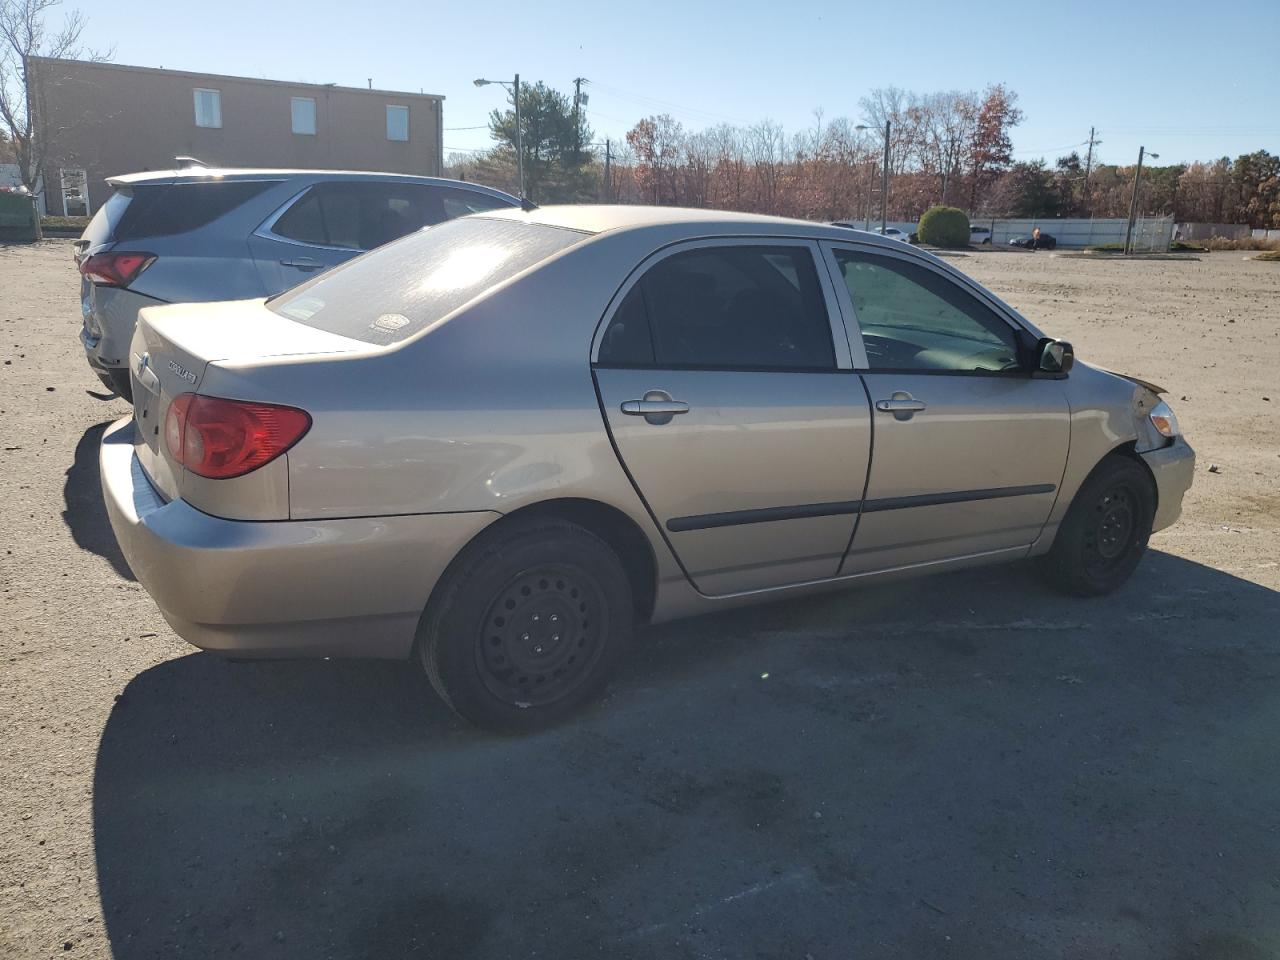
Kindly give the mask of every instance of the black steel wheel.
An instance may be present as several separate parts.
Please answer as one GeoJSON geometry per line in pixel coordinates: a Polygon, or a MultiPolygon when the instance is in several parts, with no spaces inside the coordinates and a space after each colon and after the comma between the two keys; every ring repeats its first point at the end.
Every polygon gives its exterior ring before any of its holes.
{"type": "Polygon", "coordinates": [[[517,575],[497,596],[486,614],[476,645],[476,666],[487,689],[502,702],[536,707],[553,703],[571,693],[589,676],[603,649],[599,630],[606,622],[604,594],[595,579],[571,564],[538,567],[517,575]]]}
{"type": "Polygon", "coordinates": [[[1149,473],[1143,465],[1126,456],[1110,455],[1102,461],[1080,488],[1060,527],[1051,550],[1044,560],[1044,568],[1050,582],[1065,592],[1083,596],[1097,595],[1113,591],[1126,581],[1140,562],[1150,536],[1156,505],[1156,492],[1149,473]]]}
{"type": "Polygon", "coordinates": [[[418,657],[433,686],[457,713],[478,725],[501,730],[530,730],[564,718],[600,693],[631,636],[634,615],[631,591],[622,563],[610,547],[588,530],[567,521],[550,519],[502,524],[483,534],[454,561],[440,583],[419,627],[418,657]]]}

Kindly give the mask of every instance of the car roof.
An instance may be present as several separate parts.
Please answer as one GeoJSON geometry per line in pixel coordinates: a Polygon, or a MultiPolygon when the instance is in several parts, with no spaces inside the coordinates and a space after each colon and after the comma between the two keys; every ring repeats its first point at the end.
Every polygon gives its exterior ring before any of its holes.
{"type": "Polygon", "coordinates": [[[388,172],[367,171],[276,168],[201,167],[197,166],[161,171],[146,171],[108,177],[106,181],[114,186],[153,183],[173,183],[233,180],[258,180],[265,179],[280,180],[301,179],[347,181],[379,181],[408,182],[468,189],[504,198],[518,205],[519,199],[497,189],[470,182],[450,179],[388,172]]]}
{"type": "Polygon", "coordinates": [[[849,240],[851,232],[857,234],[858,241],[898,248],[901,242],[854,228],[783,217],[718,210],[638,205],[552,205],[525,210],[518,208],[486,212],[472,216],[504,219],[567,229],[593,234],[640,230],[670,233],[672,239],[700,236],[740,236],[744,235],[779,236],[816,239],[849,240]]]}

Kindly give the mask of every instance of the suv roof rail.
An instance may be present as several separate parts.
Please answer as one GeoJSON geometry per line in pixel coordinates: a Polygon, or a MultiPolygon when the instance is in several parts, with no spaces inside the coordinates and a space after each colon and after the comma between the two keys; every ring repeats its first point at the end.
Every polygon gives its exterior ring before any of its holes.
{"type": "Polygon", "coordinates": [[[197,167],[206,169],[209,165],[195,157],[179,155],[174,157],[174,161],[178,169],[188,169],[197,167]]]}

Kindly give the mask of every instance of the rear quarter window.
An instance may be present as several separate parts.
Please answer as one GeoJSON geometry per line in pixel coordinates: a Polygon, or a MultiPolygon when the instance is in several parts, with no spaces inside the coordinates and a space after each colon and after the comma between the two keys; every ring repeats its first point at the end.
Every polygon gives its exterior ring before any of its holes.
{"type": "Polygon", "coordinates": [[[131,188],[124,187],[116,190],[106,202],[95,214],[81,236],[81,240],[87,242],[87,248],[93,248],[110,241],[121,219],[132,202],[133,193],[131,188]]]}
{"type": "Polygon", "coordinates": [[[378,345],[388,345],[406,340],[502,282],[587,238],[588,234],[556,227],[496,219],[468,218],[449,221],[416,233],[357,258],[269,301],[267,307],[287,318],[324,331],[378,345]]]}
{"type": "Polygon", "coordinates": [[[169,184],[137,184],[132,187],[133,197],[116,225],[114,239],[120,241],[185,233],[198,229],[225,215],[274,186],[281,181],[255,181],[230,180],[185,182],[169,184]]]}

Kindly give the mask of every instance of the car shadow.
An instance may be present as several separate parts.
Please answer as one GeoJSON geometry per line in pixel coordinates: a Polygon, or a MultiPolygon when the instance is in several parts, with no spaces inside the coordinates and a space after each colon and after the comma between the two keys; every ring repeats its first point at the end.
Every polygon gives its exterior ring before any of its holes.
{"type": "Polygon", "coordinates": [[[1188,561],[1154,551],[1117,595],[1085,602],[1050,594],[1022,567],[970,571],[704,617],[645,630],[605,702],[562,727],[517,739],[486,735],[455,720],[408,664],[328,661],[232,664],[202,652],[162,663],[133,678],[109,716],[99,744],[92,797],[97,873],[108,938],[116,960],[150,957],[657,957],[1205,956],[1225,942],[1234,958],[1267,955],[1251,946],[1280,922],[1280,750],[1280,661],[1275,642],[1280,593],[1188,561]]]}
{"type": "Polygon", "coordinates": [[[89,428],[77,444],[72,465],[66,470],[63,493],[65,505],[62,516],[77,546],[100,556],[107,560],[119,576],[132,582],[136,579],[120,549],[109,521],[102,492],[99,468],[99,449],[104,432],[115,420],[111,419],[89,428]]]}

